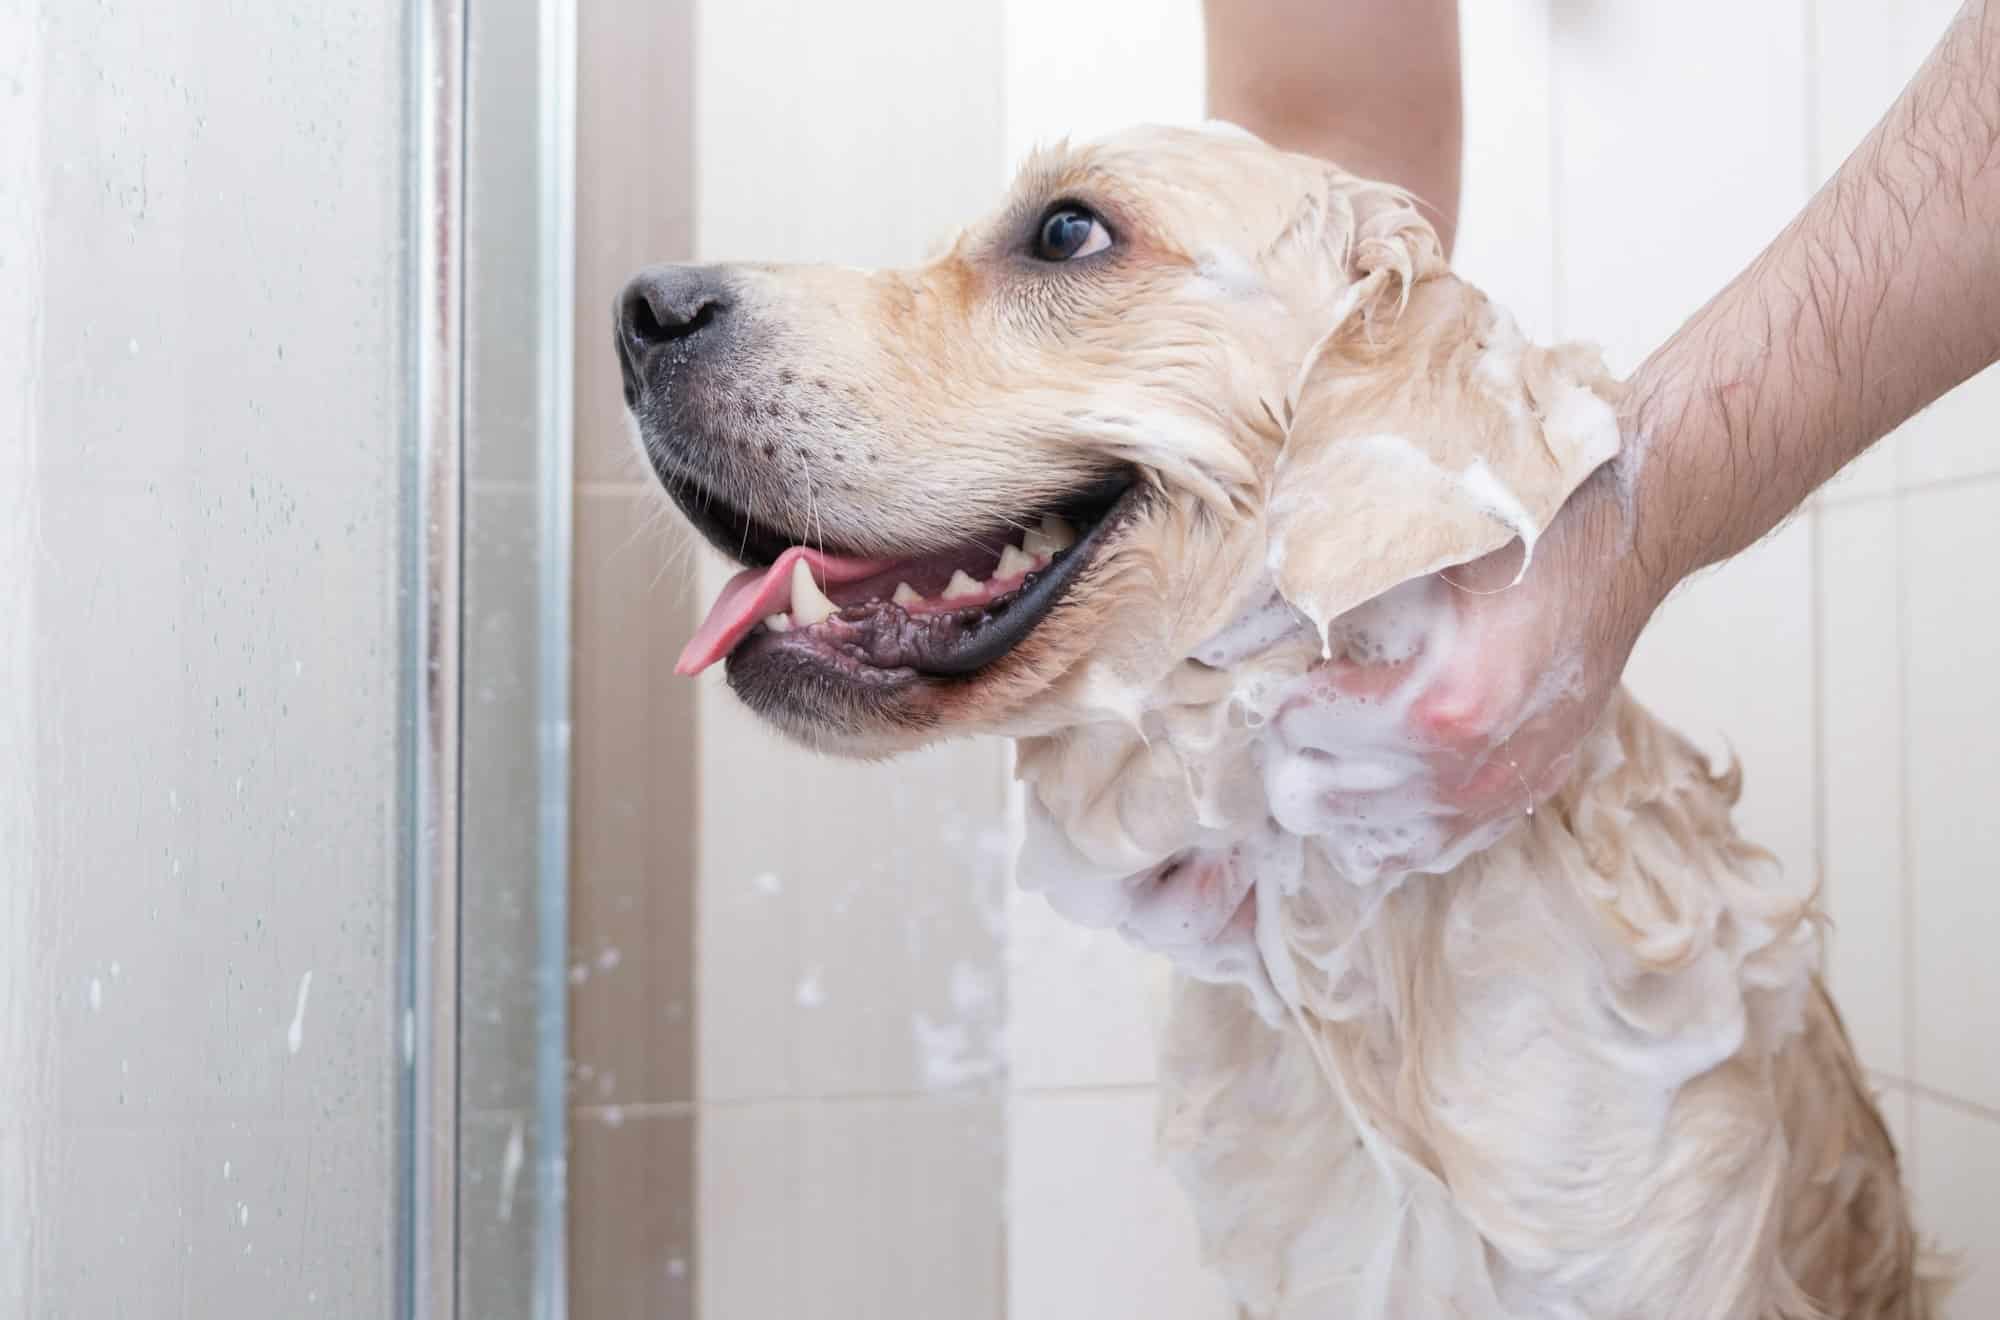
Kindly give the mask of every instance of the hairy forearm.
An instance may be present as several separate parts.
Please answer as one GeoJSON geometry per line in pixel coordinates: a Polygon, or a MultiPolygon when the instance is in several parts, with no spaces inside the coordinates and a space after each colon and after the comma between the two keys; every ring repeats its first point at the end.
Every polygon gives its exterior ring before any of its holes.
{"type": "Polygon", "coordinates": [[[1634,376],[1627,405],[1633,557],[1665,592],[1684,575],[1744,549],[1784,519],[1839,468],[1908,417],[2000,356],[2000,1],[1972,0],[1890,113],[1803,212],[1756,261],[1651,357],[1634,376]]]}
{"type": "Polygon", "coordinates": [[[1457,0],[1205,0],[1209,111],[1287,149],[1320,156],[1362,176],[1389,181],[1409,190],[1424,206],[1449,251],[1458,216],[1462,125],[1457,0]]]}

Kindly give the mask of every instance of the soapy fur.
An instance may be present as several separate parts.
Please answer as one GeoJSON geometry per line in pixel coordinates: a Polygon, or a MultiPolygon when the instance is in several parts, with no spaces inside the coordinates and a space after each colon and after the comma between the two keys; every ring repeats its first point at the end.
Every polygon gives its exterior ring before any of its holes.
{"type": "MultiPolygon", "coordinates": [[[[879,755],[952,733],[1014,735],[1027,806],[1018,876],[1066,915],[1170,956],[1181,973],[1163,1057],[1160,1145],[1195,1202],[1205,1256],[1256,1320],[1641,1317],[1925,1320],[1938,1294],[1935,1269],[1919,1254],[1895,1154],[1816,969],[1820,953],[1814,893],[1734,832],[1735,783],[1626,697],[1616,696],[1553,799],[1448,847],[1438,794],[1402,716],[1455,626],[1441,570],[1541,534],[1579,483],[1618,452],[1617,389],[1590,348],[1530,346],[1503,311],[1449,273],[1432,229],[1402,194],[1232,132],[1146,129],[1036,158],[1000,215],[910,273],[754,268],[737,295],[805,363],[849,383],[859,421],[802,427],[785,441],[799,465],[885,456],[891,477],[850,495],[834,482],[818,490],[814,518],[862,551],[927,544],[1037,502],[1109,462],[1136,470],[1151,499],[1032,635],[973,682],[907,684],[864,709],[825,706],[813,692],[760,690],[752,699],[783,729],[815,746],[879,755]],[[999,254],[1020,220],[1065,197],[1110,215],[1120,246],[1093,274],[1024,275],[999,254]],[[1354,697],[1328,680],[1341,659],[1411,666],[1411,679],[1381,698],[1354,697]]],[[[787,508],[790,467],[743,460],[734,493],[762,517],[787,508]]],[[[1558,699],[1577,671],[1558,663],[1525,714],[1558,699]]]]}

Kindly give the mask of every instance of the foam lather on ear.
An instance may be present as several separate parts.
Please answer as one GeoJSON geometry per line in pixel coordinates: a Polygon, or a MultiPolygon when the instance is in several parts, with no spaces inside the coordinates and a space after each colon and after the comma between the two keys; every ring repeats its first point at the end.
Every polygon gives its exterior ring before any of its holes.
{"type": "Polygon", "coordinates": [[[1400,313],[1348,315],[1317,347],[1301,375],[1267,509],[1269,567],[1279,592],[1318,627],[1324,645],[1333,619],[1402,582],[1481,557],[1520,537],[1532,557],[1535,541],[1572,492],[1619,449],[1615,386],[1595,350],[1578,344],[1546,349],[1528,344],[1508,315],[1458,278],[1440,273],[1410,285],[1400,313]]]}

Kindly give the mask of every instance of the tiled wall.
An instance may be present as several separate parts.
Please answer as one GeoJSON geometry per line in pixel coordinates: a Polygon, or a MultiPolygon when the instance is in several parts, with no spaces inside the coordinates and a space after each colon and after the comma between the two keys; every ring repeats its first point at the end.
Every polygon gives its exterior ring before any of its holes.
{"type": "Polygon", "coordinates": [[[691,1316],[696,1250],[694,1147],[695,701],[689,686],[670,675],[675,654],[692,625],[686,554],[626,429],[610,321],[615,295],[644,263],[688,258],[692,250],[693,0],[581,0],[578,6],[576,412],[571,870],[569,1244],[570,1313],[579,1320],[691,1316]]]}
{"type": "MultiPolygon", "coordinates": [[[[995,744],[960,744],[880,767],[823,760],[782,744],[747,715],[711,673],[701,681],[698,1011],[699,1300],[703,1317],[811,1314],[830,1317],[943,1316],[996,1320],[1002,1313],[1004,1109],[997,1087],[1005,1006],[1000,954],[1004,866],[1002,750],[995,744]]],[[[994,196],[1000,174],[997,10],[910,0],[839,6],[717,0],[697,9],[697,253],[704,259],[760,258],[882,265],[915,261],[994,196]]],[[[703,590],[721,584],[711,562],[703,590]]]]}
{"type": "MultiPolygon", "coordinates": [[[[1113,940],[1059,922],[1040,900],[999,890],[1001,769],[990,749],[955,748],[885,770],[831,766],[774,743],[709,679],[692,701],[658,677],[690,610],[650,489],[615,437],[615,385],[599,382],[604,416],[588,418],[594,326],[580,326],[580,412],[591,426],[580,501],[579,636],[637,647],[600,680],[621,695],[579,722],[620,728],[633,769],[579,788],[579,810],[624,833],[629,882],[589,899],[616,850],[579,869],[579,1086],[631,1027],[613,1013],[589,1046],[582,998],[601,984],[586,929],[695,949],[691,979],[640,991],[623,1012],[637,1020],[664,996],[691,1013],[693,1037],[646,1026],[676,1071],[638,1104],[622,1065],[610,1099],[578,1111],[573,1268],[664,1270],[703,1316],[812,1314],[1226,1320],[1228,1304],[1200,1267],[1187,1206],[1151,1157],[1158,968],[1113,940]],[[694,1182],[698,1243],[666,1190],[623,1202],[638,1223],[584,1206],[592,1177],[627,1186],[634,1167],[666,1189],[694,1182]]],[[[2000,699],[1974,679],[2000,660],[2000,589],[1990,586],[2000,482],[1996,387],[1988,380],[1926,414],[1773,538],[1677,595],[1634,657],[1632,685],[1672,722],[1746,764],[1745,828],[1793,867],[1823,873],[1836,920],[1832,977],[1905,1147],[1926,1225],[1982,1263],[1953,1314],[1980,1317],[2000,1307],[2000,1237],[1978,1218],[1974,1192],[2000,1173],[2000,961],[1981,956],[2000,931],[1988,802],[2000,786],[2000,699]]],[[[1460,266],[1539,335],[1596,338],[1626,371],[1775,234],[1893,96],[1953,6],[1829,0],[1772,5],[1482,0],[1464,5],[1469,143],[1460,266]]],[[[1199,8],[1013,0],[990,16],[901,0],[843,9],[765,1],[697,6],[692,237],[680,193],[623,199],[665,220],[585,259],[587,304],[641,260],[679,254],[874,262],[907,260],[992,199],[1012,162],[1036,139],[1200,113],[1199,8]]],[[[640,115],[684,114],[665,26],[584,83],[588,126],[592,80],[669,69],[649,87],[612,92],[640,115]]]]}

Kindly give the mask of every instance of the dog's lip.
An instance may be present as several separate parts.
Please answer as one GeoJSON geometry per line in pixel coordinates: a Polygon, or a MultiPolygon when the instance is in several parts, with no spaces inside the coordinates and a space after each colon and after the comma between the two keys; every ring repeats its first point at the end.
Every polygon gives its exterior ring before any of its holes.
{"type": "Polygon", "coordinates": [[[841,608],[817,624],[778,633],[757,625],[729,650],[732,677],[740,664],[781,657],[877,690],[924,678],[968,679],[1007,655],[1045,620],[1085,570],[1128,522],[1143,498],[1144,486],[1133,478],[1072,547],[1056,556],[1047,566],[1025,576],[1020,586],[962,609],[936,608],[908,611],[890,601],[875,600],[841,608]]]}

